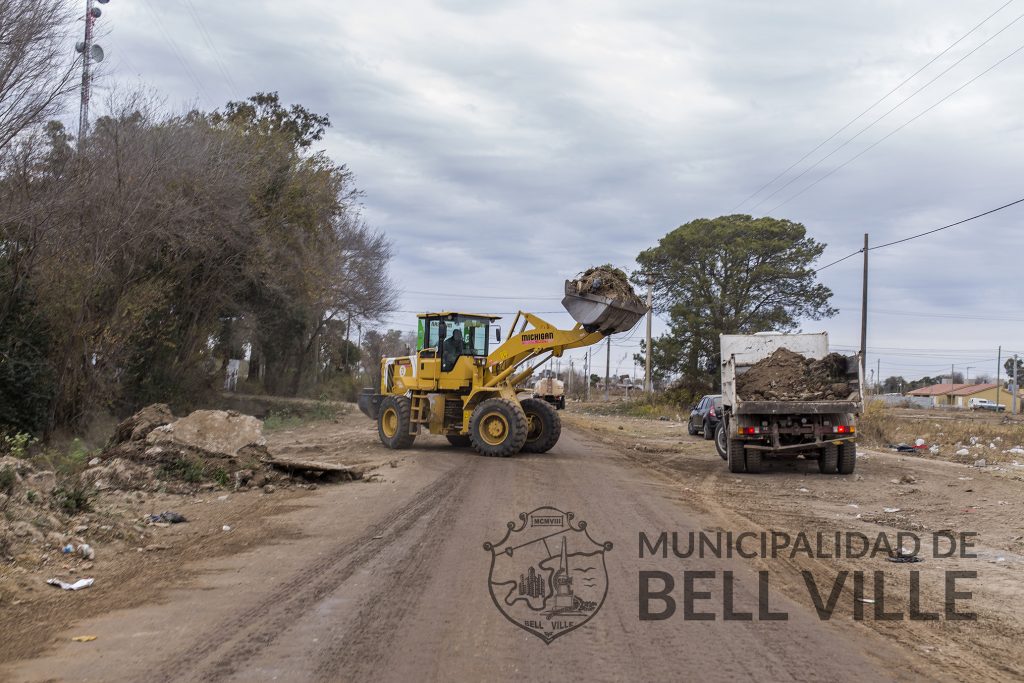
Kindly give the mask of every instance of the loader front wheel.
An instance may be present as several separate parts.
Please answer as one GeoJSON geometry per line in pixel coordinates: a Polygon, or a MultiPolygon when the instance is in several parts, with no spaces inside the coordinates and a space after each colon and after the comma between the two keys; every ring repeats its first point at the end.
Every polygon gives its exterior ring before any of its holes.
{"type": "Polygon", "coordinates": [[[543,400],[537,399],[525,399],[520,403],[527,419],[527,437],[522,449],[524,452],[543,453],[551,449],[557,442],[560,436],[561,428],[561,421],[555,407],[543,400]]]}
{"type": "Polygon", "coordinates": [[[387,396],[381,403],[378,414],[378,434],[381,441],[385,446],[394,449],[405,449],[411,447],[415,439],[415,433],[410,433],[411,419],[411,400],[404,396],[387,396]]]}
{"type": "Polygon", "coordinates": [[[527,419],[523,410],[516,402],[501,398],[492,398],[481,402],[473,411],[470,422],[470,437],[473,447],[482,455],[496,457],[506,457],[521,451],[527,438],[527,419]]]}

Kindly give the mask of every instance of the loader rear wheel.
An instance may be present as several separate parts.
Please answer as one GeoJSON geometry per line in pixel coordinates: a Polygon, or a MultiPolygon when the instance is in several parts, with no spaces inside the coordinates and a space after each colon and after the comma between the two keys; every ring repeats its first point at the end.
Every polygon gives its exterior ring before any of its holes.
{"type": "Polygon", "coordinates": [[[387,447],[394,449],[405,449],[411,447],[415,439],[415,433],[410,433],[411,417],[411,400],[404,396],[387,396],[381,403],[378,415],[378,434],[381,441],[387,447]]]}
{"type": "Polygon", "coordinates": [[[844,441],[838,448],[838,473],[844,475],[853,473],[856,465],[856,444],[852,441],[844,441]]]}
{"type": "Polygon", "coordinates": [[[537,399],[526,399],[521,401],[521,406],[527,418],[527,438],[522,448],[523,452],[544,453],[551,449],[557,442],[560,436],[561,428],[561,421],[555,407],[545,401],[537,399]]]}
{"type": "Polygon", "coordinates": [[[746,464],[744,454],[743,440],[729,439],[727,445],[727,459],[729,471],[733,473],[741,473],[746,471],[746,464]]]}
{"type": "Polygon", "coordinates": [[[475,450],[482,455],[496,457],[506,457],[521,451],[527,437],[527,418],[522,408],[514,401],[501,398],[492,398],[481,402],[473,411],[470,422],[470,439],[475,450]]]}
{"type": "Polygon", "coordinates": [[[454,434],[450,434],[445,436],[452,447],[471,447],[472,443],[470,438],[468,435],[454,434]]]}
{"type": "Polygon", "coordinates": [[[836,445],[832,444],[828,444],[822,450],[819,456],[818,461],[819,472],[823,474],[835,474],[837,470],[838,456],[838,449],[836,445]]]}

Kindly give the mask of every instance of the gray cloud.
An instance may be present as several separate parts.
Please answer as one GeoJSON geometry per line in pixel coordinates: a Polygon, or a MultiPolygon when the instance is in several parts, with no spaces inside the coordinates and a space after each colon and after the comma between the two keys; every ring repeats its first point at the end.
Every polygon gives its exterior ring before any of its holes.
{"type": "MultiPolygon", "coordinates": [[[[240,92],[232,92],[185,3],[112,0],[101,19],[111,57],[107,85],[142,79],[164,93],[173,106],[219,106],[229,99],[268,89],[330,116],[334,125],[325,142],[330,155],[353,168],[364,191],[365,215],[397,243],[393,275],[406,290],[523,297],[521,302],[405,294],[399,309],[421,310],[434,307],[556,311],[562,279],[591,264],[610,261],[628,267],[637,253],[674,227],[693,218],[731,213],[738,203],[1002,4],[879,0],[851,5],[791,0],[775,2],[473,2],[465,0],[341,3],[322,1],[193,3],[240,92]],[[200,84],[194,83],[168,43],[171,35],[200,84]]],[[[1020,55],[995,70],[890,139],[773,213],[805,224],[814,237],[829,244],[823,263],[858,249],[865,231],[875,244],[929,229],[1018,198],[1022,136],[1020,55]]],[[[872,253],[872,305],[881,312],[872,314],[869,341],[881,353],[883,374],[917,376],[961,358],[988,359],[951,352],[946,359],[897,349],[992,349],[999,344],[1024,351],[1024,323],[929,316],[1023,317],[1016,279],[1024,243],[1018,208],[928,238],[872,253]]],[[[760,215],[904,122],[1020,45],[1024,38],[1023,20],[799,182],[763,203],[749,202],[739,209],[760,215]]],[[[837,342],[854,345],[859,337],[860,261],[852,259],[821,273],[842,312],[834,321],[806,323],[806,329],[828,329],[837,342]]],[[[854,132],[1018,15],[1014,4],[848,132],[854,132]]],[[[395,314],[394,323],[412,328],[412,315],[395,314]]]]}

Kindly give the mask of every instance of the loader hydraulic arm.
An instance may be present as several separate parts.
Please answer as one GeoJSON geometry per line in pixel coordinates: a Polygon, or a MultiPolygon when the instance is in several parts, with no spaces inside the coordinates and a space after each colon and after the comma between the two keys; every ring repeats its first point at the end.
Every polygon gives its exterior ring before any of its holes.
{"type": "Polygon", "coordinates": [[[559,329],[535,315],[520,311],[513,322],[508,339],[488,356],[486,386],[494,386],[506,382],[514,387],[525,379],[533,372],[534,366],[529,366],[516,374],[516,370],[525,364],[546,354],[550,356],[560,357],[566,350],[584,347],[600,342],[606,335],[600,331],[588,332],[580,323],[567,330],[559,329]]]}

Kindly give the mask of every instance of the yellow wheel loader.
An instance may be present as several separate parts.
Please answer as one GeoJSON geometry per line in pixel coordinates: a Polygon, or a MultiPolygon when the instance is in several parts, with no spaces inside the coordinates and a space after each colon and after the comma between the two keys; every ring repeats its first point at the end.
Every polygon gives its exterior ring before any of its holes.
{"type": "Polygon", "coordinates": [[[516,315],[508,338],[502,343],[498,316],[450,312],[418,314],[418,338],[416,355],[381,359],[381,383],[378,389],[364,389],[357,401],[362,412],[377,422],[379,438],[390,449],[410,448],[421,429],[446,437],[454,447],[472,447],[481,455],[506,457],[522,451],[540,453],[550,450],[560,437],[561,423],[555,408],[543,399],[519,398],[520,386],[540,363],[571,349],[589,346],[602,340],[605,336],[630,330],[647,311],[642,303],[580,291],[576,283],[567,280],[562,304],[578,323],[570,329],[559,329],[535,315],[521,311],[516,315]]]}

